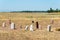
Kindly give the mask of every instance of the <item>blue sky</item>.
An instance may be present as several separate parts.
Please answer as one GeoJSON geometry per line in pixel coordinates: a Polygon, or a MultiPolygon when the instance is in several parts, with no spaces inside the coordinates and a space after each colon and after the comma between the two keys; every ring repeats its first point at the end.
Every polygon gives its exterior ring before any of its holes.
{"type": "Polygon", "coordinates": [[[42,10],[48,10],[50,8],[56,9],[56,8],[60,9],[60,0],[0,0],[0,11],[18,11],[29,10],[33,10],[31,11],[37,10],[35,11],[42,10]]]}

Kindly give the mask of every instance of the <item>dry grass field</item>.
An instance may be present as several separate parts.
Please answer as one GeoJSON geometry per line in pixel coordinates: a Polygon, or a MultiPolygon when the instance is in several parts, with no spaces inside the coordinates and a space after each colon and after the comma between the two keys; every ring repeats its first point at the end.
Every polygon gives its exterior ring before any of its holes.
{"type": "Polygon", "coordinates": [[[60,31],[55,31],[56,28],[60,28],[60,13],[0,13],[0,40],[60,40],[60,31]],[[12,19],[10,20],[16,24],[16,29],[15,30],[11,30],[10,27],[11,26],[7,26],[4,28],[2,27],[2,23],[7,21],[8,19],[12,19]],[[34,25],[35,31],[32,32],[28,30],[29,31],[25,31],[24,29],[26,25],[30,25],[32,20],[34,21],[34,25]],[[42,27],[42,31],[41,29],[36,29],[35,26],[36,23],[35,23],[37,20],[42,27]],[[48,32],[46,29],[46,28],[49,23],[52,27],[52,32],[48,32]],[[54,21],[54,24],[51,24],[51,19],[55,20],[54,21]],[[23,28],[21,29],[20,30],[20,26],[21,24],[23,28]]]}

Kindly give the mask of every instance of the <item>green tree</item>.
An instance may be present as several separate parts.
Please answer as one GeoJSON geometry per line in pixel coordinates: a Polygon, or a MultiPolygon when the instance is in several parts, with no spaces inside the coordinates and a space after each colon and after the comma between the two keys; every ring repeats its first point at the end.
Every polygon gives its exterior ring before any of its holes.
{"type": "Polygon", "coordinates": [[[55,12],[59,12],[59,9],[56,9],[55,12]]]}
{"type": "Polygon", "coordinates": [[[55,10],[54,11],[51,7],[49,10],[46,11],[48,12],[51,13],[49,12],[54,12],[55,10]]]}

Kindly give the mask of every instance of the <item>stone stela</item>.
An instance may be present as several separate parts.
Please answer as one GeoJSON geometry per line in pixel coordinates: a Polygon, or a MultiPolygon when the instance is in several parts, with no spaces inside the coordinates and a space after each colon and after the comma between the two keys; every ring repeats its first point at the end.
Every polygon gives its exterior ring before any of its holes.
{"type": "Polygon", "coordinates": [[[31,30],[29,31],[33,31],[33,24],[31,24],[29,29],[31,30]]]}
{"type": "Polygon", "coordinates": [[[6,23],[4,21],[2,24],[2,27],[6,27],[6,23]]]}
{"type": "Polygon", "coordinates": [[[47,31],[49,31],[50,33],[51,29],[51,25],[48,25],[47,27],[47,31]]]}
{"type": "Polygon", "coordinates": [[[13,23],[11,23],[11,29],[15,29],[15,24],[13,23]]]}

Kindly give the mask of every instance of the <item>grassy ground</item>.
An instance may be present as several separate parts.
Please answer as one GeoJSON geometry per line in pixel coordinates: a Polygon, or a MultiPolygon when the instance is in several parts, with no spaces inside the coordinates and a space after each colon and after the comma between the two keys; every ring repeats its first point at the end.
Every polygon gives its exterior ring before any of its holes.
{"type": "Polygon", "coordinates": [[[47,14],[43,13],[0,13],[0,40],[60,40],[60,32],[59,31],[55,31],[55,28],[59,28],[60,26],[60,13],[45,13],[47,14]],[[35,28],[36,24],[35,26],[35,22],[34,25],[35,31],[31,32],[29,31],[25,31],[24,29],[26,25],[30,25],[32,20],[36,21],[34,22],[38,21],[40,23],[38,24],[42,26],[42,30],[38,29],[35,28]],[[4,28],[2,28],[2,22],[5,22],[9,19],[11,19],[13,23],[14,22],[16,25],[16,29],[15,30],[11,30],[10,27],[11,26],[8,26],[4,28]],[[52,32],[48,32],[46,29],[46,28],[48,24],[51,24],[51,27],[52,25],[52,32]],[[54,24],[52,24],[51,23],[51,19],[53,18],[54,20],[54,24]],[[20,29],[20,25],[22,25],[23,29],[20,29]]]}

